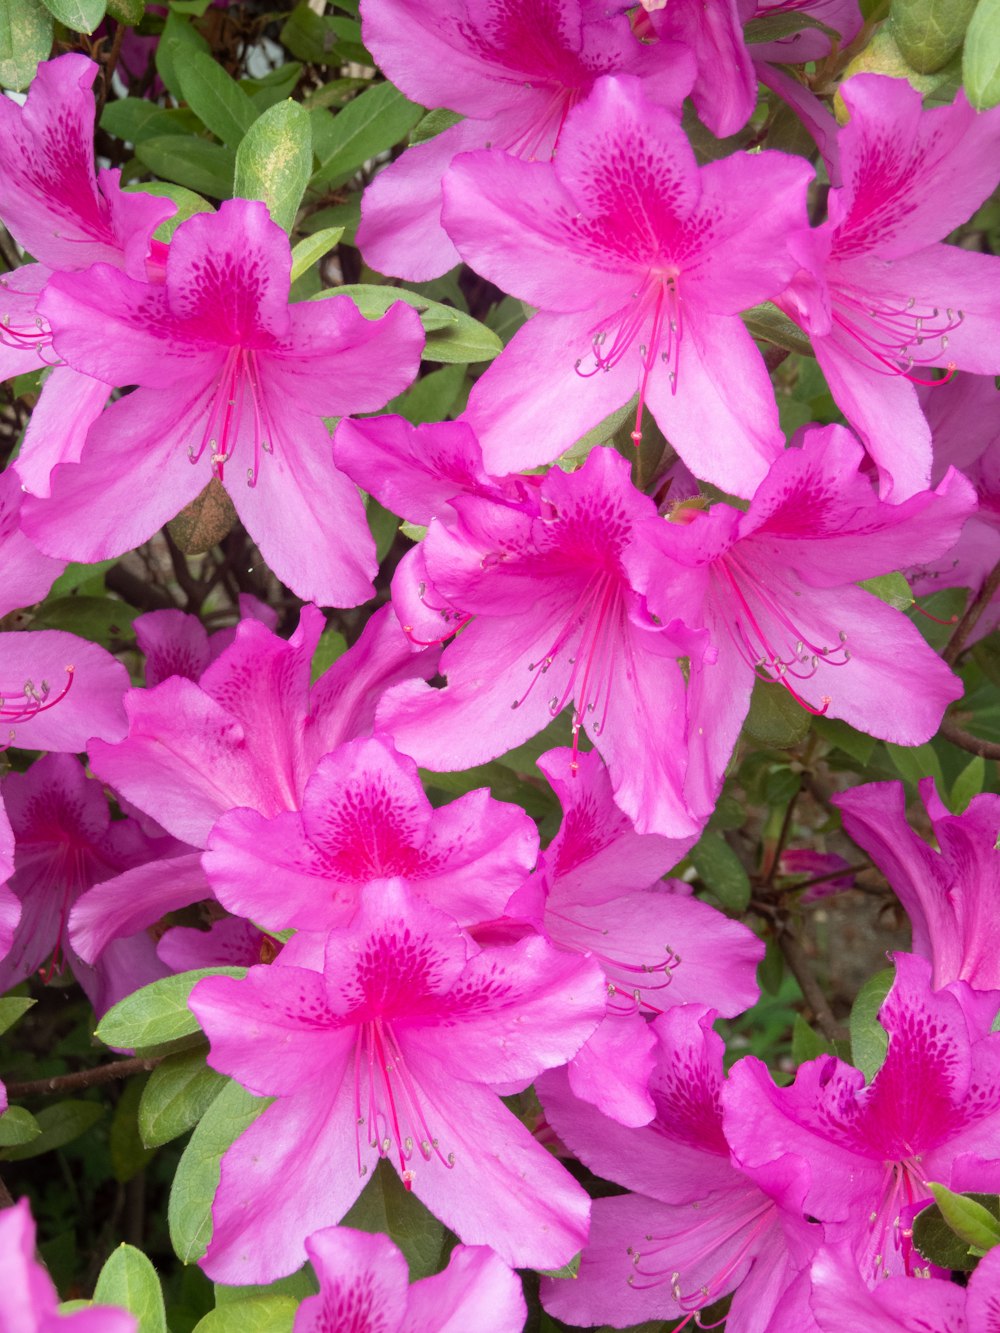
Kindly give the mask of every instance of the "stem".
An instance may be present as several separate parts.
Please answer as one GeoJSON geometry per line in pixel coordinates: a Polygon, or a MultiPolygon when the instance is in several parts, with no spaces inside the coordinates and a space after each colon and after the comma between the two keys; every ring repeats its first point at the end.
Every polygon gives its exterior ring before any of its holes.
{"type": "Polygon", "coordinates": [[[163,1057],[132,1057],[74,1073],[42,1079],[7,1084],[8,1098],[17,1098],[81,1090],[130,1076],[137,1073],[150,1071],[160,1063],[163,1057]]]}
{"type": "Polygon", "coordinates": [[[96,119],[99,120],[105,104],[122,47],[127,25],[121,22],[117,22],[110,52],[103,70],[103,79],[100,91],[97,98],[96,119]]]}
{"type": "Polygon", "coordinates": [[[838,1022],[810,968],[809,961],[797,940],[790,932],[779,928],[776,939],[786,961],[825,1036],[832,1042],[844,1041],[847,1035],[843,1025],[838,1022]]]}
{"type": "Polygon", "coordinates": [[[1000,744],[981,739],[961,727],[950,718],[944,717],[939,730],[939,734],[956,746],[984,759],[1000,761],[1000,744]]]}
{"type": "Polygon", "coordinates": [[[993,568],[974,599],[973,599],[959,622],[942,654],[943,659],[949,666],[953,666],[994,595],[1000,588],[1000,561],[993,568]]]}

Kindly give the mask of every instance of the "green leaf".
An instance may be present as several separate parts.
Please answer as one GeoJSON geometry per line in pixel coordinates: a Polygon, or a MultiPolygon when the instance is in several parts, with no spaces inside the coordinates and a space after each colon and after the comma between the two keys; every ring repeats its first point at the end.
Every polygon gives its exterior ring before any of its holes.
{"type": "Polygon", "coordinates": [[[148,1164],[155,1152],[145,1145],[140,1136],[138,1121],[138,1109],[147,1078],[129,1078],[116,1105],[110,1129],[110,1156],[115,1179],[123,1183],[131,1179],[148,1164]]]}
{"type": "Polygon", "coordinates": [[[57,21],[74,31],[88,34],[92,33],[104,18],[106,10],[106,0],[44,0],[45,6],[57,21]]]}
{"type": "Polygon", "coordinates": [[[311,180],[312,188],[321,188],[348,178],[364,164],[401,141],[417,123],[423,114],[422,108],[411,102],[391,83],[383,82],[371,86],[346,105],[334,116],[321,112],[325,129],[316,135],[314,147],[319,164],[311,180]]]}
{"type": "Polygon", "coordinates": [[[240,85],[250,98],[257,114],[261,114],[272,106],[292,95],[302,75],[303,66],[300,62],[290,61],[280,66],[261,78],[240,80],[240,85]]]}
{"type": "Polygon", "coordinates": [[[746,871],[736,854],[719,834],[708,829],[688,855],[704,885],[720,903],[727,912],[738,915],[746,909],[751,895],[751,885],[746,871]]]}
{"type": "Polygon", "coordinates": [[[930,74],[942,68],[960,49],[970,20],[976,7],[976,0],[892,0],[890,15],[891,28],[897,45],[910,66],[920,74],[930,74]]]}
{"type": "Polygon", "coordinates": [[[186,1264],[198,1260],[204,1253],[212,1232],[211,1207],[219,1181],[221,1157],[238,1136],[266,1110],[270,1099],[255,1097],[231,1080],[213,1101],[195,1130],[179,1162],[171,1190],[168,1209],[168,1224],[172,1243],[177,1256],[186,1264]]]}
{"type": "Polygon", "coordinates": [[[1000,0],[979,0],[966,32],[962,65],[963,79],[969,101],[978,110],[985,110],[1000,104],[1000,0]]]}
{"type": "Polygon", "coordinates": [[[198,1021],[188,1006],[188,997],[195,984],[205,976],[245,977],[246,967],[216,967],[186,972],[158,980],[128,996],[108,1011],[98,1026],[95,1035],[109,1046],[123,1048],[149,1048],[166,1044],[199,1031],[198,1021]]]}
{"type": "Polygon", "coordinates": [[[777,996],[780,992],[784,976],[785,961],[781,948],[773,938],[769,938],[766,943],[765,956],[758,965],[757,974],[758,984],[765,993],[772,996],[777,996]]]}
{"type": "Polygon", "coordinates": [[[118,562],[118,558],[111,558],[91,565],[72,563],[66,566],[65,570],[54,582],[48,594],[49,598],[59,598],[79,591],[89,595],[99,596],[104,593],[104,574],[118,562]]]}
{"type": "Polygon", "coordinates": [[[894,978],[894,968],[888,968],[881,971],[867,981],[858,993],[851,1011],[849,1022],[852,1064],[864,1073],[866,1082],[870,1083],[884,1062],[889,1038],[878,1020],[878,1013],[892,985],[894,978]]]}
{"type": "Polygon", "coordinates": [[[833,1046],[829,1041],[811,1027],[800,1014],[796,1014],[793,1022],[792,1043],[792,1059],[796,1066],[825,1054],[835,1054],[833,1046]]]}
{"type": "Polygon", "coordinates": [[[812,717],[781,684],[758,679],[754,683],[749,710],[744,726],[745,731],[759,743],[770,748],[787,749],[799,744],[808,733],[812,717]]]}
{"type": "Polygon", "coordinates": [[[785,13],[778,12],[752,19],[744,25],[744,40],[748,45],[781,40],[804,30],[818,30],[830,37],[832,41],[839,41],[840,35],[837,30],[806,14],[793,12],[785,13]]]}
{"type": "Polygon", "coordinates": [[[226,1079],[207,1065],[204,1050],[181,1052],[166,1059],[153,1070],[143,1090],[138,1110],[138,1126],[143,1143],[151,1148],[164,1144],[178,1137],[197,1124],[226,1083],[226,1079]]]}
{"type": "Polygon", "coordinates": [[[315,263],[319,261],[339,243],[344,234],[344,226],[327,228],[307,236],[296,244],[292,250],[291,282],[295,282],[315,263]]]}
{"type": "MultiPolygon", "coordinates": [[[[0,1149],[0,1159],[8,1161],[25,1160],[64,1146],[84,1134],[104,1115],[104,1108],[98,1103],[80,1100],[65,1100],[47,1106],[37,1113],[36,1119],[40,1132],[28,1142],[0,1149]]],[[[0,1122],[6,1119],[6,1114],[0,1122]]]]}
{"type": "Polygon", "coordinates": [[[94,1292],[94,1303],[120,1307],[134,1315],[137,1321],[137,1333],[167,1333],[166,1315],[160,1281],[150,1260],[140,1250],[122,1243],[110,1256],[101,1271],[94,1292]]]}
{"type": "Polygon", "coordinates": [[[35,1117],[21,1106],[10,1106],[0,1117],[0,1147],[12,1147],[30,1143],[41,1134],[42,1128],[35,1117]]]}
{"type": "Polygon", "coordinates": [[[863,766],[867,766],[878,743],[876,739],[856,730],[840,719],[832,719],[822,716],[813,718],[811,724],[814,730],[830,744],[840,749],[863,766]]]}
{"type": "Polygon", "coordinates": [[[388,404],[385,411],[399,414],[414,425],[442,421],[450,414],[463,387],[465,376],[465,367],[460,364],[444,366],[418,379],[409,389],[388,404]]]}
{"type": "Polygon", "coordinates": [[[48,57],[53,42],[53,17],[39,0],[0,0],[0,86],[16,90],[24,90],[34,77],[38,63],[48,57]]]}
{"type": "Polygon", "coordinates": [[[174,135],[162,135],[143,140],[135,146],[136,157],[155,174],[197,193],[221,200],[230,198],[233,193],[233,180],[236,167],[236,156],[231,148],[202,139],[174,135]]]}
{"type": "Polygon", "coordinates": [[[183,98],[180,82],[180,66],[196,51],[208,54],[210,49],[208,43],[186,18],[172,10],[168,15],[161,35],[155,50],[155,63],[157,71],[167,89],[179,103],[183,98]]]}
{"type": "Polygon", "coordinates": [[[923,778],[929,776],[934,777],[940,791],[944,791],[946,787],[938,756],[932,745],[928,743],[920,746],[906,747],[884,741],[885,747],[897,771],[906,782],[915,785],[923,778]]]}
{"type": "Polygon", "coordinates": [[[126,192],[143,193],[170,199],[176,204],[176,211],[173,216],[161,223],[154,233],[156,239],[165,242],[169,242],[177,228],[185,221],[196,214],[215,211],[212,205],[196,193],[182,186],[160,182],[150,182],[123,187],[126,192]]]}
{"type": "Polygon", "coordinates": [[[347,649],[347,643],[342,633],[328,627],[322,632],[314,654],[311,666],[311,680],[314,684],[319,678],[347,649]]]}
{"type": "MultiPolygon", "coordinates": [[[[971,1247],[967,1241],[959,1237],[946,1220],[938,1203],[927,1205],[916,1217],[913,1226],[913,1243],[920,1255],[927,1261],[940,1267],[961,1272],[970,1272],[976,1267],[980,1255],[969,1250],[978,1251],[981,1247],[971,1247]]],[[[993,1219],[1000,1218],[1000,1196],[970,1192],[960,1196],[953,1196],[976,1204],[993,1219]]],[[[936,1193],[940,1186],[930,1185],[936,1193]]]]}
{"type": "Polygon", "coordinates": [[[379,564],[385,558],[392,546],[399,529],[399,518],[383,507],[373,496],[368,496],[365,502],[367,522],[376,546],[376,558],[379,564]]]}
{"type": "Polygon", "coordinates": [[[948,804],[954,814],[962,814],[974,797],[982,793],[986,779],[986,765],[983,757],[977,755],[972,758],[955,779],[950,792],[948,804]]]}
{"type": "Polygon", "coordinates": [[[789,351],[810,357],[815,355],[808,338],[797,325],[775,306],[768,301],[743,312],[742,318],[748,330],[755,339],[772,343],[789,351]]]}
{"type": "Polygon", "coordinates": [[[930,1183],[930,1189],[945,1221],[956,1235],[968,1245],[984,1253],[1000,1244],[1000,1218],[974,1199],[962,1194],[957,1194],[940,1184],[930,1183]]]}
{"type": "Polygon", "coordinates": [[[128,26],[136,26],[141,22],[145,11],[145,0],[107,0],[107,12],[110,17],[128,26]]]}
{"type": "Polygon", "coordinates": [[[446,1233],[443,1224],[435,1218],[413,1193],[406,1190],[394,1168],[384,1159],[380,1159],[374,1173],[356,1202],[343,1219],[342,1225],[371,1233],[388,1235],[407,1258],[411,1283],[439,1271],[446,1253],[446,1233]]]}
{"type": "Polygon", "coordinates": [[[895,572],[861,581],[858,586],[897,610],[906,610],[913,605],[914,600],[913,595],[905,578],[901,573],[895,572]]]}
{"type": "Polygon", "coordinates": [[[38,616],[37,627],[62,630],[109,647],[121,639],[130,636],[132,622],[140,612],[123,602],[110,597],[76,595],[48,600],[44,603],[38,616]]]}
{"type": "Polygon", "coordinates": [[[311,172],[312,154],[309,115],[298,103],[287,100],[274,105],[255,121],[237,149],[234,193],[236,197],[263,201],[267,206],[272,219],[287,232],[291,230],[311,172]]]}
{"type": "Polygon", "coordinates": [[[628,423],[634,422],[637,405],[637,396],[610,414],[596,426],[592,428],[576,441],[558,460],[560,465],[571,464],[575,467],[584,460],[594,448],[610,444],[618,432],[628,423]]]}
{"type": "Polygon", "coordinates": [[[421,143],[428,141],[461,121],[464,117],[460,114],[444,108],[436,108],[427,112],[418,123],[410,136],[410,144],[414,146],[421,143]]]}
{"type": "Polygon", "coordinates": [[[304,0],[293,11],[280,33],[280,42],[296,57],[311,64],[321,64],[338,66],[352,62],[368,65],[374,63],[362,43],[359,24],[353,20],[317,14],[304,0]]]}
{"type": "Polygon", "coordinates": [[[578,1278],[582,1256],[582,1251],[565,1265],[555,1270],[538,1270],[540,1275],[558,1280],[567,1279],[573,1279],[578,1278]]]}
{"type": "Polygon", "coordinates": [[[6,1031],[16,1023],[36,1002],[33,998],[11,996],[0,1000],[0,1034],[6,1031]]]}
{"type": "Polygon", "coordinates": [[[299,1303],[295,1297],[279,1294],[254,1297],[220,1307],[206,1315],[195,1327],[192,1333],[291,1333],[299,1303]]]}
{"type": "Polygon", "coordinates": [[[197,129],[197,118],[187,110],[166,109],[145,99],[129,97],[107,103],[102,114],[100,124],[105,131],[129,143],[136,144],[150,138],[173,135],[182,137],[192,133],[197,129]]]}
{"type": "Polygon", "coordinates": [[[223,1307],[262,1297],[279,1295],[300,1300],[317,1293],[319,1286],[311,1266],[307,1263],[296,1272],[269,1284],[252,1284],[244,1286],[229,1286],[222,1284],[214,1284],[216,1307],[223,1307]]]}
{"type": "Polygon", "coordinates": [[[256,120],[257,112],[249,97],[212,57],[200,51],[192,51],[178,66],[177,71],[184,100],[205,126],[225,144],[236,150],[256,120]]]}
{"type": "Polygon", "coordinates": [[[349,295],[362,314],[369,319],[379,318],[399,299],[418,310],[427,336],[423,357],[428,361],[458,364],[491,360],[503,350],[503,345],[495,333],[469,315],[403,288],[385,285],[349,284],[322,292],[315,299],[323,299],[340,295],[349,295]]]}

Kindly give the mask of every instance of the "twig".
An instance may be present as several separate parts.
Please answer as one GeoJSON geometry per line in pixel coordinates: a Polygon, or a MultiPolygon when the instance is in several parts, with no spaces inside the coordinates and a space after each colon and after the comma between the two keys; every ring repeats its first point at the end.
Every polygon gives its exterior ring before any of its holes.
{"type": "Polygon", "coordinates": [[[152,1070],[161,1062],[162,1057],[133,1057],[98,1066],[88,1070],[43,1079],[7,1084],[8,1098],[19,1098],[28,1096],[77,1091],[152,1070]]]}
{"type": "Polygon", "coordinates": [[[809,961],[794,935],[786,930],[778,929],[777,942],[789,967],[800,987],[804,996],[825,1036],[832,1042],[843,1041],[847,1036],[846,1029],[838,1022],[810,968],[809,961]]]}
{"type": "Polygon", "coordinates": [[[954,665],[966,643],[995,594],[1000,588],[1000,561],[994,567],[965,612],[951,636],[942,654],[943,660],[950,666],[954,665]]]}
{"type": "Polygon", "coordinates": [[[96,118],[99,122],[110,89],[112,80],[118,61],[127,27],[124,22],[117,22],[111,48],[106,63],[104,64],[102,84],[97,98],[96,111],[96,118]]]}
{"type": "Polygon", "coordinates": [[[944,717],[939,730],[941,735],[958,747],[988,760],[1000,760],[1000,744],[981,739],[959,726],[952,718],[944,717]]]}

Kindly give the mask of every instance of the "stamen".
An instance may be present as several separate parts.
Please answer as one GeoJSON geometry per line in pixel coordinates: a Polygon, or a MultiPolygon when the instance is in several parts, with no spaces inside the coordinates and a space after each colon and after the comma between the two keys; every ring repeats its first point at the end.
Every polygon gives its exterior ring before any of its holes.
{"type": "Polygon", "coordinates": [[[187,453],[192,464],[196,464],[208,449],[214,475],[223,482],[225,465],[232,457],[246,407],[252,412],[253,428],[253,453],[251,465],[247,469],[247,483],[251,488],[257,485],[262,454],[273,454],[276,432],[260,382],[256,352],[235,345],[229,350],[219,376],[208,417],[198,446],[190,445],[187,453]]]}
{"type": "Polygon", "coordinates": [[[860,288],[836,280],[830,284],[834,300],[832,310],[833,323],[848,335],[867,355],[851,352],[849,345],[843,349],[865,368],[887,375],[900,375],[917,385],[938,387],[951,381],[957,366],[946,355],[950,333],[961,326],[966,316],[962,310],[924,305],[911,295],[901,306],[885,300],[874,300],[860,288]],[[915,366],[946,367],[945,376],[932,379],[913,373],[915,366]]]}
{"type": "MultiPolygon", "coordinates": [[[[0,721],[14,724],[22,722],[54,707],[65,698],[73,684],[75,668],[72,664],[64,668],[66,680],[61,691],[53,696],[49,683],[44,679],[36,686],[32,680],[26,680],[18,693],[0,690],[0,721]]],[[[0,745],[0,753],[14,743],[15,732],[11,728],[8,741],[0,745]]]]}

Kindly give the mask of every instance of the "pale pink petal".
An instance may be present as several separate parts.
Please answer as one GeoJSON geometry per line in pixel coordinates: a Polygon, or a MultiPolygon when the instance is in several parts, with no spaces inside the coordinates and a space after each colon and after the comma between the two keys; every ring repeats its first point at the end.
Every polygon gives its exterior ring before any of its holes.
{"type": "Polygon", "coordinates": [[[126,727],[123,697],[129,686],[127,669],[101,646],[60,630],[0,634],[0,735],[10,727],[18,748],[73,752],[83,751],[92,737],[115,741],[124,735],[126,727]]]}
{"type": "Polygon", "coordinates": [[[0,563],[3,569],[3,579],[0,585],[0,617],[20,607],[34,604],[44,598],[55,577],[61,572],[64,563],[42,554],[20,531],[19,522],[22,494],[17,474],[12,468],[0,473],[0,563]]]}
{"type": "Polygon", "coordinates": [[[94,963],[113,940],[132,935],[156,923],[168,912],[213,896],[211,888],[201,868],[199,854],[191,853],[138,866],[92,887],[75,904],[69,918],[70,938],[75,950],[85,962],[94,963]]]}
{"type": "Polygon", "coordinates": [[[399,1333],[466,1333],[473,1328],[479,1333],[522,1333],[527,1315],[521,1281],[491,1248],[459,1245],[452,1252],[446,1270],[414,1283],[410,1289],[406,1318],[401,1324],[399,1333]]]}
{"type": "Polygon", "coordinates": [[[317,1231],[305,1241],[306,1250],[320,1284],[319,1294],[305,1298],[295,1316],[294,1333],[327,1333],[331,1330],[350,1329],[365,1333],[378,1329],[395,1330],[403,1328],[408,1304],[408,1270],[405,1258],[387,1236],[367,1233],[344,1227],[333,1227],[317,1231]]]}
{"type": "Polygon", "coordinates": [[[649,1080],[654,1066],[656,1041],[651,1030],[638,1014],[617,1014],[610,1009],[592,1036],[570,1061],[567,1070],[570,1088],[576,1097],[594,1106],[611,1120],[630,1127],[647,1125],[654,1117],[656,1108],[648,1090],[649,1080]]]}

